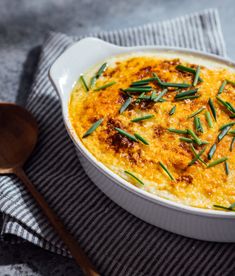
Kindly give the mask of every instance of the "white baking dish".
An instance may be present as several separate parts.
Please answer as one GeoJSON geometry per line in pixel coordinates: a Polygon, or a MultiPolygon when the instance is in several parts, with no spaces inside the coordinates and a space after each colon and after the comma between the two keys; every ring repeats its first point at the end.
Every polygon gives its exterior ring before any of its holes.
{"type": "Polygon", "coordinates": [[[235,212],[231,212],[201,209],[188,206],[162,198],[139,189],[114,173],[95,158],[84,146],[74,132],[68,117],[68,103],[71,92],[80,74],[83,73],[96,64],[116,55],[133,52],[145,52],[153,51],[160,54],[173,52],[179,56],[191,56],[195,59],[207,61],[209,63],[215,62],[229,67],[235,70],[235,64],[225,59],[209,54],[178,48],[159,47],[155,46],[119,47],[95,38],[86,38],[74,44],[59,57],[52,66],[49,72],[49,76],[60,98],[64,122],[68,132],[76,147],[80,161],[87,174],[92,180],[106,195],[123,208],[134,215],[149,223],[172,232],[193,238],[210,241],[229,242],[235,242],[235,212]]]}

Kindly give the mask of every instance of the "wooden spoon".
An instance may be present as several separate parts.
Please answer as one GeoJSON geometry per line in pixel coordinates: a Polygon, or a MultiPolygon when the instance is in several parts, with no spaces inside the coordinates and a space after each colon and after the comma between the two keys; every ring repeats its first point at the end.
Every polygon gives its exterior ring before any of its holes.
{"type": "Polygon", "coordinates": [[[6,103],[0,103],[0,174],[13,174],[17,175],[34,198],[60,237],[68,248],[70,252],[85,274],[89,276],[97,276],[99,275],[94,268],[87,257],[74,238],[66,230],[62,223],[48,205],[42,195],[38,192],[25,173],[22,168],[24,164],[36,145],[38,133],[37,123],[31,114],[25,109],[14,104],[6,103]]]}

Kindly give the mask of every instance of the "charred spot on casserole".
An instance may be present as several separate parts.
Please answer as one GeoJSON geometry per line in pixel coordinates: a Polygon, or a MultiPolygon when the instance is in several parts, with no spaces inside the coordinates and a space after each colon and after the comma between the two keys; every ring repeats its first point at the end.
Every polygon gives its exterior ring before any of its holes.
{"type": "Polygon", "coordinates": [[[77,135],[89,151],[100,161],[120,176],[142,189],[149,192],[184,204],[202,208],[220,208],[233,211],[235,199],[235,162],[233,146],[235,131],[235,80],[235,74],[232,70],[218,65],[214,66],[196,63],[195,59],[161,56],[154,54],[138,54],[128,56],[116,57],[106,61],[102,68],[97,66],[84,74],[82,82],[78,82],[72,91],[69,107],[70,120],[77,135]]]}

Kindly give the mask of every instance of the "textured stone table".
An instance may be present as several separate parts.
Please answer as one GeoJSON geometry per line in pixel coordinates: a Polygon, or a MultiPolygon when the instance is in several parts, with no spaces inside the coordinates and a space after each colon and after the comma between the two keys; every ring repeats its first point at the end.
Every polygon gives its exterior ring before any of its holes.
{"type": "MultiPolygon", "coordinates": [[[[222,27],[228,51],[228,56],[235,60],[235,39],[233,34],[235,23],[234,10],[235,12],[235,4],[234,0],[206,0],[202,1],[170,0],[137,0],[133,1],[121,0],[42,0],[38,1],[26,0],[0,0],[0,100],[9,101],[16,101],[21,104],[23,104],[30,87],[40,51],[39,45],[41,44],[48,29],[71,34],[81,34],[138,25],[150,22],[173,18],[188,13],[201,10],[205,8],[218,8],[221,17],[222,27]]],[[[45,276],[52,275],[60,276],[61,275],[72,276],[81,275],[80,271],[72,260],[53,254],[29,244],[9,245],[0,243],[0,275],[12,275],[16,276],[21,275],[41,275],[45,276]]]]}

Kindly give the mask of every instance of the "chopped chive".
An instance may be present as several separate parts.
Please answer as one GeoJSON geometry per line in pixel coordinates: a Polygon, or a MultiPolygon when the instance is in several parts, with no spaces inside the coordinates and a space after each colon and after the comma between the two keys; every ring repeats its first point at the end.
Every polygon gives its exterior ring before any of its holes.
{"type": "Polygon", "coordinates": [[[162,82],[159,77],[158,77],[156,73],[153,73],[153,74],[155,78],[161,86],[168,87],[172,87],[187,88],[191,86],[192,85],[185,83],[174,83],[166,82],[162,82]]]}
{"type": "Polygon", "coordinates": [[[104,63],[104,65],[103,63],[99,69],[96,74],[96,78],[98,79],[106,69],[107,67],[107,63],[104,63]]]}
{"type": "Polygon", "coordinates": [[[221,126],[219,130],[222,130],[228,126],[232,126],[235,125],[235,122],[231,122],[226,124],[225,124],[221,126]]]}
{"type": "Polygon", "coordinates": [[[144,79],[137,81],[134,82],[130,85],[133,86],[140,86],[148,84],[149,82],[158,80],[159,78],[154,77],[152,78],[144,79]]]}
{"type": "Polygon", "coordinates": [[[232,126],[228,126],[224,128],[218,136],[218,142],[220,142],[229,131],[231,127],[232,126]]]}
{"type": "Polygon", "coordinates": [[[170,179],[175,181],[174,177],[172,175],[167,168],[162,162],[159,162],[159,163],[162,168],[167,174],[170,178],[170,179]]]}
{"type": "Polygon", "coordinates": [[[100,125],[103,121],[103,117],[102,119],[100,119],[93,124],[87,131],[83,136],[82,138],[84,138],[88,136],[96,130],[100,125]]]}
{"type": "Polygon", "coordinates": [[[235,114],[234,115],[235,112],[233,111],[234,109],[230,103],[226,102],[219,97],[217,96],[216,98],[220,104],[224,106],[232,115],[232,118],[235,114]]]}
{"type": "MultiPolygon", "coordinates": [[[[190,145],[191,149],[195,156],[196,157],[198,155],[193,145],[190,145]]],[[[200,155],[198,159],[200,161],[205,165],[207,165],[205,161],[201,159],[200,155]]]]}
{"type": "Polygon", "coordinates": [[[231,111],[234,113],[235,113],[235,109],[232,105],[231,103],[227,102],[226,103],[231,111]]]}
{"type": "Polygon", "coordinates": [[[171,116],[175,113],[176,109],[176,105],[174,105],[169,112],[170,117],[171,116]]]}
{"type": "Polygon", "coordinates": [[[235,130],[232,130],[227,133],[234,135],[235,134],[235,130]]]}
{"type": "Polygon", "coordinates": [[[235,82],[232,81],[227,79],[226,82],[227,80],[227,84],[228,83],[235,86],[235,82]]]}
{"type": "Polygon", "coordinates": [[[187,131],[189,135],[193,136],[192,137],[198,145],[202,145],[202,142],[197,136],[194,132],[193,130],[188,129],[187,131]]]}
{"type": "Polygon", "coordinates": [[[134,135],[135,137],[146,145],[149,145],[149,143],[140,135],[136,133],[134,135]]]}
{"type": "Polygon", "coordinates": [[[174,83],[164,82],[159,83],[163,86],[168,87],[172,87],[187,88],[191,86],[192,85],[185,83],[174,83]]]}
{"type": "Polygon", "coordinates": [[[217,95],[220,95],[223,91],[227,83],[227,82],[228,81],[224,80],[221,85],[220,87],[217,95]]]}
{"type": "Polygon", "coordinates": [[[198,122],[199,126],[198,131],[202,133],[204,132],[204,131],[201,121],[199,117],[197,117],[198,122]]]}
{"type": "Polygon", "coordinates": [[[215,152],[217,147],[216,144],[213,144],[210,149],[208,153],[208,159],[211,160],[215,152]]]}
{"type": "Polygon", "coordinates": [[[135,93],[150,92],[153,88],[150,86],[145,86],[141,87],[131,87],[124,89],[122,89],[123,91],[128,92],[135,93]]]}
{"type": "Polygon", "coordinates": [[[97,79],[98,79],[105,70],[107,67],[107,63],[104,63],[99,69],[95,75],[91,78],[90,83],[90,88],[94,87],[95,84],[97,79]]]}
{"type": "MultiPolygon", "coordinates": [[[[196,74],[196,70],[192,68],[181,65],[177,65],[176,68],[176,69],[180,71],[185,72],[191,73],[195,75],[196,74]]],[[[200,82],[204,81],[200,78],[200,77],[199,75],[198,80],[200,82]]]]}
{"type": "Polygon", "coordinates": [[[208,124],[210,128],[213,128],[213,122],[209,111],[206,111],[205,114],[206,119],[208,124]]]}
{"type": "Polygon", "coordinates": [[[103,90],[115,84],[117,82],[113,81],[111,82],[110,82],[106,84],[104,84],[104,85],[99,87],[95,89],[94,90],[94,91],[98,91],[103,90]]]}
{"type": "Polygon", "coordinates": [[[176,99],[187,96],[195,95],[197,93],[198,89],[192,89],[194,90],[190,90],[180,93],[176,94],[175,99],[176,99]]]}
{"type": "Polygon", "coordinates": [[[175,98],[176,101],[188,100],[192,100],[200,97],[199,93],[198,95],[191,96],[187,96],[178,98],[175,98]]]}
{"type": "Polygon", "coordinates": [[[222,209],[229,211],[235,211],[235,210],[231,210],[235,207],[231,208],[231,205],[230,207],[226,207],[218,205],[213,205],[213,207],[214,207],[222,209]]]}
{"type": "Polygon", "coordinates": [[[96,82],[96,76],[93,76],[90,81],[90,86],[89,84],[90,89],[93,88],[96,82]]]}
{"type": "Polygon", "coordinates": [[[89,89],[85,80],[82,74],[80,77],[80,79],[87,93],[89,90],[89,89]]]}
{"type": "Polygon", "coordinates": [[[229,159],[227,157],[223,157],[223,158],[218,159],[208,164],[207,167],[208,168],[215,166],[226,161],[227,160],[229,159]]]}
{"type": "Polygon", "coordinates": [[[188,134],[188,131],[186,130],[181,130],[170,128],[166,129],[170,132],[176,133],[179,134],[188,134]]]}
{"type": "Polygon", "coordinates": [[[225,161],[225,167],[226,175],[229,175],[229,168],[228,163],[229,162],[225,161]]]}
{"type": "Polygon", "coordinates": [[[115,130],[119,132],[121,135],[125,136],[129,139],[133,141],[137,142],[139,141],[135,138],[136,137],[123,130],[119,128],[115,127],[115,130]]]}
{"type": "Polygon", "coordinates": [[[153,91],[150,97],[150,101],[151,99],[152,101],[156,99],[157,95],[156,91],[153,91]]]}
{"type": "Polygon", "coordinates": [[[154,100],[154,102],[159,102],[162,97],[166,94],[168,90],[166,89],[163,90],[163,91],[158,94],[154,100]]]}
{"type": "Polygon", "coordinates": [[[154,115],[150,114],[151,115],[147,115],[133,119],[132,118],[131,122],[139,122],[140,121],[149,119],[154,117],[154,115]]]}
{"type": "Polygon", "coordinates": [[[197,66],[197,67],[194,79],[193,84],[194,87],[197,85],[200,73],[200,66],[197,66]]]}
{"type": "Polygon", "coordinates": [[[211,99],[210,97],[208,103],[211,110],[213,116],[215,120],[216,121],[217,121],[217,117],[215,108],[212,100],[211,99]]]}
{"type": "Polygon", "coordinates": [[[133,178],[138,182],[143,185],[145,184],[138,178],[133,174],[131,172],[125,171],[124,170],[125,173],[133,178]]]}
{"type": "Polygon", "coordinates": [[[233,137],[233,138],[230,145],[230,152],[232,152],[235,140],[235,137],[233,137]]]}
{"type": "Polygon", "coordinates": [[[194,119],[194,123],[196,132],[200,132],[203,133],[204,132],[201,122],[200,118],[197,116],[195,116],[194,119]]]}
{"type": "Polygon", "coordinates": [[[119,111],[120,114],[124,112],[128,107],[130,105],[132,100],[131,101],[131,97],[129,97],[124,103],[121,107],[119,111]]]}
{"type": "Polygon", "coordinates": [[[200,159],[201,155],[205,152],[206,147],[204,147],[198,154],[197,152],[195,156],[188,165],[189,166],[193,165],[196,161],[200,159]]]}
{"type": "Polygon", "coordinates": [[[190,118],[191,118],[197,115],[202,112],[205,108],[206,107],[202,107],[187,117],[190,118]]]}
{"type": "Polygon", "coordinates": [[[181,141],[189,143],[193,143],[194,141],[195,140],[185,137],[181,137],[179,138],[180,140],[181,141]]]}

